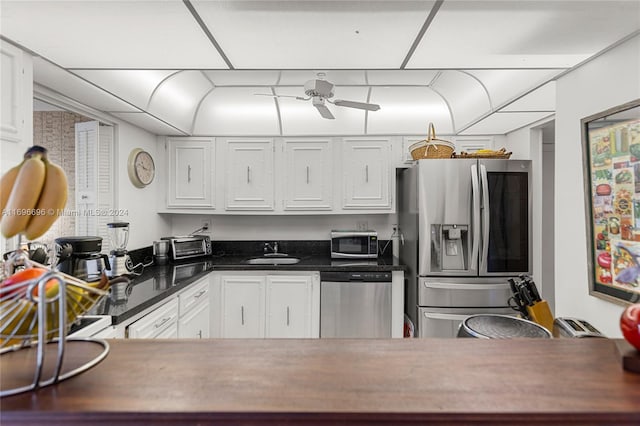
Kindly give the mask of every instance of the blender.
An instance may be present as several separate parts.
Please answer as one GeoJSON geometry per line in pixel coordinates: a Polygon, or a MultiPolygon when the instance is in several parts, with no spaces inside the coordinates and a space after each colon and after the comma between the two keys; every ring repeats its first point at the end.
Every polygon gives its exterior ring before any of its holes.
{"type": "Polygon", "coordinates": [[[111,277],[128,274],[129,270],[127,264],[130,263],[126,248],[128,242],[129,230],[129,222],[114,222],[107,224],[111,249],[109,257],[109,261],[111,268],[106,273],[111,277]]]}

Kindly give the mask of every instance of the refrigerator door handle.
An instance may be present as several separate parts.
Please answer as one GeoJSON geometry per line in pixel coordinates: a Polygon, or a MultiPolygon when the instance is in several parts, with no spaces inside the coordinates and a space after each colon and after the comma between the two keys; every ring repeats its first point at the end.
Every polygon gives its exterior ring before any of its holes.
{"type": "Polygon", "coordinates": [[[472,250],[469,268],[470,271],[475,271],[478,264],[478,255],[480,236],[480,200],[478,176],[477,165],[471,165],[472,195],[472,211],[473,231],[472,250]]]}
{"type": "Polygon", "coordinates": [[[425,318],[440,320],[462,321],[472,314],[456,314],[440,313],[428,312],[424,312],[423,314],[425,318]]]}
{"type": "Polygon", "coordinates": [[[480,273],[487,273],[487,263],[490,227],[490,207],[489,194],[488,181],[486,167],[484,164],[480,164],[480,170],[482,194],[483,199],[482,208],[482,224],[483,228],[482,233],[482,251],[480,259],[480,273]]]}
{"type": "Polygon", "coordinates": [[[460,290],[480,290],[484,291],[489,290],[501,290],[510,289],[509,284],[507,283],[481,284],[452,283],[432,282],[426,282],[425,280],[424,284],[425,288],[439,289],[460,290]]]}

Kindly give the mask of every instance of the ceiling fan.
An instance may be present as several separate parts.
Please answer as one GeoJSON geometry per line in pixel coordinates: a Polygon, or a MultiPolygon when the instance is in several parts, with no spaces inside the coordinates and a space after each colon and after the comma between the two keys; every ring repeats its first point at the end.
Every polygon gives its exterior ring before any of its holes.
{"type": "Polygon", "coordinates": [[[277,97],[287,97],[305,101],[312,100],[312,104],[319,112],[322,117],[326,119],[333,119],[335,118],[331,112],[326,106],[325,101],[334,105],[339,106],[359,109],[372,111],[376,111],[380,109],[379,104],[366,103],[339,99],[331,100],[334,94],[334,84],[322,78],[323,74],[319,72],[318,77],[320,78],[307,81],[304,85],[304,90],[307,97],[285,95],[263,94],[257,93],[254,95],[277,97]]]}

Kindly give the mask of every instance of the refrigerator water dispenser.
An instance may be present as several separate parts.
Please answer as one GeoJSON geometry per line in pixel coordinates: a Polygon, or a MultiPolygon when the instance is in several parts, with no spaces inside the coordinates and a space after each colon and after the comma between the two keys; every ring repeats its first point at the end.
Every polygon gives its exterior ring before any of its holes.
{"type": "Polygon", "coordinates": [[[468,259],[466,255],[466,249],[468,245],[468,225],[446,224],[436,224],[432,226],[432,250],[434,251],[432,259],[436,259],[440,270],[444,271],[449,270],[466,270],[468,267],[468,259]]]}

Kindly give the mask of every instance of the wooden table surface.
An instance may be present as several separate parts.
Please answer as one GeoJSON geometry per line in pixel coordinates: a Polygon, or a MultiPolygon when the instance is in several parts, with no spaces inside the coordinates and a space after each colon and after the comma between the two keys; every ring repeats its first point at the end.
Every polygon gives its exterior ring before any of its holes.
{"type": "MultiPolygon", "coordinates": [[[[623,371],[616,341],[607,339],[499,340],[463,339],[415,339],[237,340],[208,339],[204,340],[110,340],[111,350],[106,359],[91,370],[58,384],[0,400],[0,423],[95,424],[204,424],[215,421],[227,424],[347,424],[423,424],[428,421],[433,423],[494,424],[501,422],[523,424],[545,423],[570,424],[640,424],[640,374],[623,371]]],[[[2,388],[12,381],[33,353],[26,351],[1,356],[2,388]]],[[[70,365],[94,351],[95,343],[71,344],[64,362],[70,365]]]]}

